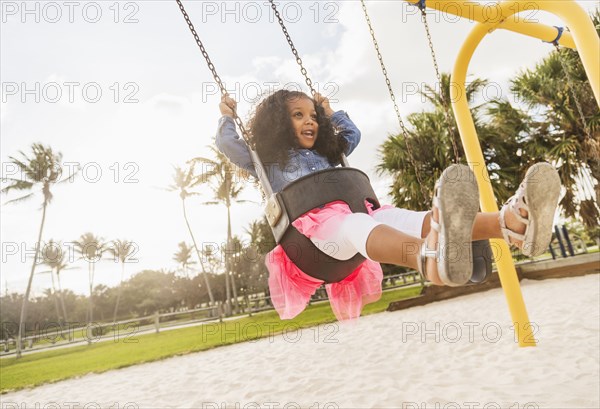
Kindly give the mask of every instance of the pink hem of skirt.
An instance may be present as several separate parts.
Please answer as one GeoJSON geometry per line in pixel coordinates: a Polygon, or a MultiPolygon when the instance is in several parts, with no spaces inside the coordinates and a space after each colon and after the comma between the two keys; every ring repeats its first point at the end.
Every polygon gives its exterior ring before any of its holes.
{"type": "MultiPolygon", "coordinates": [[[[279,244],[267,255],[265,263],[269,271],[269,287],[272,302],[281,319],[292,319],[305,309],[311,297],[324,282],[306,274],[293,264],[279,244]]],[[[342,281],[335,283],[326,284],[326,289],[332,309],[338,320],[346,320],[358,318],[366,304],[372,303],[380,299],[382,292],[382,285],[383,273],[379,263],[367,259],[342,281]]],[[[309,238],[314,237],[326,240],[328,235],[326,230],[328,226],[326,222],[333,217],[340,218],[340,223],[344,216],[352,213],[347,204],[338,200],[328,204],[322,208],[314,209],[300,217],[292,223],[300,232],[309,238]]],[[[383,206],[373,212],[371,203],[366,204],[370,215],[382,210],[393,206],[383,206]]],[[[340,225],[337,221],[334,225],[340,225]]]]}

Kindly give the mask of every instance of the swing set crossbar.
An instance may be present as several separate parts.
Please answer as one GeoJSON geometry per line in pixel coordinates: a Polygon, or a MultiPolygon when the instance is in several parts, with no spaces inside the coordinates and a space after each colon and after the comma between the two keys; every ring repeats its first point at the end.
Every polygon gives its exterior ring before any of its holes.
{"type": "Polygon", "coordinates": [[[558,44],[564,47],[573,49],[577,48],[571,33],[566,31],[558,36],[558,28],[533,21],[537,12],[543,10],[536,1],[515,2],[508,8],[512,14],[508,14],[499,3],[480,4],[470,0],[403,0],[417,7],[424,3],[425,7],[473,21],[486,24],[489,30],[502,29],[539,39],[545,42],[553,43],[558,37],[558,44]]]}

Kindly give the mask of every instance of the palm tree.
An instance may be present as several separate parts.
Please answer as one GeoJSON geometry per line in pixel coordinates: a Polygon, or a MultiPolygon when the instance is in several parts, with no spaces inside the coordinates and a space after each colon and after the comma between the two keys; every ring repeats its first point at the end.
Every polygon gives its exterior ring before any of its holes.
{"type": "Polygon", "coordinates": [[[247,228],[244,229],[249,238],[251,246],[252,245],[253,245],[257,246],[260,239],[261,231],[261,221],[259,220],[254,220],[249,224],[247,228]]]}
{"type": "MultiPolygon", "coordinates": [[[[554,51],[534,68],[523,71],[512,80],[511,90],[531,114],[532,130],[526,140],[531,149],[539,149],[538,141],[544,138],[552,142],[546,152],[547,160],[554,162],[558,165],[562,184],[567,191],[560,203],[565,215],[573,217],[577,214],[588,228],[596,228],[600,223],[600,213],[597,200],[600,195],[600,113],[581,60],[575,50],[564,49],[559,52],[554,51]],[[580,115],[579,106],[584,117],[580,115]],[[587,185],[593,187],[588,190],[587,185]]],[[[591,16],[600,36],[600,10],[596,10],[591,16]]]]}
{"type": "Polygon", "coordinates": [[[192,165],[184,169],[180,167],[175,167],[175,173],[173,177],[174,184],[170,185],[167,189],[169,191],[178,191],[182,202],[182,207],[184,219],[193,243],[193,245],[200,263],[205,284],[206,284],[211,306],[215,303],[214,297],[212,291],[206,270],[204,265],[202,256],[199,249],[187,217],[185,201],[187,197],[198,195],[198,193],[191,190],[202,182],[197,179],[194,173],[194,166],[192,165]]]}
{"type": "Polygon", "coordinates": [[[189,278],[188,270],[191,265],[196,264],[196,261],[191,260],[192,256],[193,247],[188,245],[183,241],[178,244],[179,250],[175,253],[172,259],[181,265],[181,268],[186,278],[189,278]]]}
{"type": "Polygon", "coordinates": [[[271,251],[276,245],[274,236],[265,216],[261,217],[263,218],[252,221],[245,230],[250,242],[250,245],[255,247],[260,254],[264,255],[271,251]]]}
{"type": "Polygon", "coordinates": [[[251,258],[256,260],[247,267],[251,274],[247,282],[247,286],[255,292],[260,290],[267,292],[268,288],[266,277],[268,277],[268,271],[264,262],[267,253],[273,249],[276,244],[270,227],[265,217],[261,219],[255,220],[249,224],[245,231],[249,239],[249,245],[245,251],[251,251],[251,258]]]}
{"type": "Polygon", "coordinates": [[[40,252],[41,263],[51,267],[51,269],[49,270],[39,272],[36,274],[50,274],[51,278],[51,290],[49,294],[48,293],[48,298],[52,297],[55,305],[57,321],[58,319],[59,323],[62,319],[62,315],[59,306],[58,298],[56,292],[55,282],[54,277],[54,269],[52,265],[57,260],[60,249],[56,247],[56,245],[52,239],[47,243],[45,244],[40,252]]]}
{"type": "Polygon", "coordinates": [[[26,200],[34,196],[37,191],[41,190],[43,196],[42,209],[42,217],[37,238],[34,257],[21,309],[17,338],[16,357],[21,358],[21,341],[23,334],[23,325],[26,318],[27,305],[40,250],[40,244],[46,217],[46,210],[53,197],[51,190],[52,185],[72,179],[72,175],[61,180],[62,172],[61,167],[63,155],[59,152],[54,153],[50,146],[45,146],[40,143],[34,143],[31,147],[31,156],[26,155],[23,151],[19,151],[20,158],[9,157],[10,162],[20,171],[20,178],[7,177],[3,179],[10,184],[1,190],[2,194],[14,191],[31,191],[24,196],[11,200],[6,203],[14,203],[26,200]]]}
{"type": "Polygon", "coordinates": [[[62,251],[62,242],[56,242],[51,238],[45,246],[42,252],[42,259],[44,264],[50,267],[49,273],[51,274],[52,280],[52,290],[55,297],[57,293],[54,286],[54,274],[56,274],[58,289],[58,300],[61,306],[62,314],[58,313],[59,318],[62,315],[63,322],[67,322],[68,318],[62,292],[62,288],[60,278],[60,272],[64,270],[68,269],[68,263],[65,259],[65,252],[62,251]]]}
{"type": "Polygon", "coordinates": [[[68,317],[66,308],[64,300],[63,292],[60,277],[60,273],[65,270],[77,268],[79,267],[68,267],[68,263],[65,259],[63,262],[59,263],[54,266],[57,280],[58,287],[58,291],[60,296],[59,298],[61,305],[65,322],[68,322],[68,317]]]}
{"type": "MultiPolygon", "coordinates": [[[[95,236],[92,232],[87,232],[80,236],[79,240],[75,241],[75,249],[80,254],[81,258],[88,263],[88,273],[90,297],[88,303],[88,311],[87,316],[88,320],[88,324],[91,324],[93,320],[93,286],[95,270],[95,265],[101,258],[106,249],[102,238],[95,236]]],[[[87,342],[91,342],[90,338],[87,342]]]]}
{"type": "Polygon", "coordinates": [[[233,287],[235,305],[237,310],[239,308],[236,288],[235,283],[230,281],[234,280],[231,271],[230,253],[232,252],[231,207],[232,203],[243,203],[249,201],[237,199],[245,187],[244,181],[248,180],[249,175],[245,170],[236,167],[231,163],[227,157],[214,146],[210,146],[210,149],[216,158],[214,159],[199,157],[192,159],[192,163],[198,163],[209,170],[196,178],[196,184],[207,182],[210,184],[215,200],[203,204],[224,204],[227,210],[227,248],[225,256],[226,296],[226,300],[227,315],[231,315],[231,292],[230,287],[233,287]]]}
{"type": "Polygon", "coordinates": [[[114,310],[113,317],[113,323],[116,321],[121,295],[124,276],[125,270],[125,264],[129,261],[129,257],[132,256],[136,249],[136,246],[134,242],[126,240],[116,239],[118,240],[113,241],[112,246],[107,249],[109,253],[113,255],[115,262],[119,262],[121,265],[121,273],[119,286],[117,292],[117,297],[114,310]]]}
{"type": "MultiPolygon", "coordinates": [[[[450,75],[443,73],[441,91],[443,95],[431,86],[426,86],[423,95],[433,106],[433,110],[409,114],[407,120],[409,125],[407,141],[403,134],[389,136],[380,148],[380,162],[377,169],[380,174],[388,173],[394,176],[390,191],[394,204],[401,207],[424,210],[429,209],[434,185],[444,169],[456,161],[452,142],[454,138],[461,162],[465,160],[464,151],[458,138],[457,127],[453,116],[447,114],[447,107],[443,101],[450,101],[450,75]]],[[[507,125],[499,121],[496,125],[490,123],[493,110],[503,108],[498,100],[494,102],[478,105],[471,108],[487,167],[497,197],[501,200],[507,199],[514,190],[517,176],[513,170],[520,166],[515,164],[517,147],[514,127],[509,130],[503,129],[507,125]]],[[[488,83],[481,79],[475,79],[467,85],[467,98],[472,101],[475,95],[488,83]]]]}

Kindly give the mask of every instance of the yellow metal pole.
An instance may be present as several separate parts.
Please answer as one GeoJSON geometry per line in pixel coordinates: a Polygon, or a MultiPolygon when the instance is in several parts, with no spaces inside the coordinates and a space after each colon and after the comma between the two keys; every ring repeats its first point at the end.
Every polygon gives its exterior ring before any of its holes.
{"type": "MultiPolygon", "coordinates": [[[[555,27],[542,24],[532,21],[537,16],[540,9],[538,1],[527,1],[512,5],[513,11],[521,15],[507,15],[503,14],[502,9],[498,3],[479,4],[471,0],[427,0],[425,5],[429,8],[477,22],[490,24],[489,30],[493,30],[497,28],[504,29],[539,39],[543,41],[550,42],[556,38],[558,33],[555,27]]],[[[570,32],[564,32],[559,41],[559,45],[574,49],[576,45],[570,32]]],[[[420,0],[403,0],[409,3],[416,5],[420,0]]],[[[561,3],[556,0],[552,2],[561,3]]]]}
{"type": "MultiPolygon", "coordinates": [[[[497,212],[498,208],[468,104],[465,84],[468,66],[475,50],[481,41],[495,23],[479,23],[474,28],[465,41],[457,57],[452,75],[451,88],[451,101],[468,161],[476,176],[480,190],[481,209],[485,212],[497,212]]],[[[597,87],[600,80],[600,46],[598,37],[588,15],[573,1],[566,2],[540,1],[537,3],[541,9],[551,12],[564,19],[572,29],[573,35],[597,99],[600,94],[597,87]]],[[[536,346],[535,341],[510,251],[504,240],[491,240],[492,247],[498,249],[495,257],[501,282],[514,325],[514,329],[520,346],[536,346]]],[[[525,2],[517,0],[500,3],[502,16],[510,16],[511,10],[518,10],[525,2]]]]}
{"type": "MultiPolygon", "coordinates": [[[[483,24],[477,24],[465,41],[456,60],[451,81],[451,102],[469,165],[475,173],[479,187],[481,208],[485,212],[497,212],[498,208],[495,198],[474,124],[467,101],[465,84],[468,65],[475,50],[488,31],[487,27],[483,24]]],[[[504,240],[491,239],[491,247],[497,250],[494,255],[500,280],[514,325],[514,330],[520,346],[536,346],[527,312],[509,247],[504,240]]]]}

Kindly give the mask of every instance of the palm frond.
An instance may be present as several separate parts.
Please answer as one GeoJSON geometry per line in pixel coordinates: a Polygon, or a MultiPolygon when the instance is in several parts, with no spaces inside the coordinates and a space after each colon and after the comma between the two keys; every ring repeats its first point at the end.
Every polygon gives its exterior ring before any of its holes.
{"type": "Polygon", "coordinates": [[[21,191],[22,190],[28,190],[30,189],[35,185],[31,182],[20,180],[15,180],[13,184],[5,187],[0,190],[1,193],[7,193],[13,190],[21,191]]]}
{"type": "Polygon", "coordinates": [[[10,200],[6,202],[5,203],[5,204],[18,203],[28,200],[33,196],[35,195],[35,192],[33,192],[22,197],[10,200]]]}

